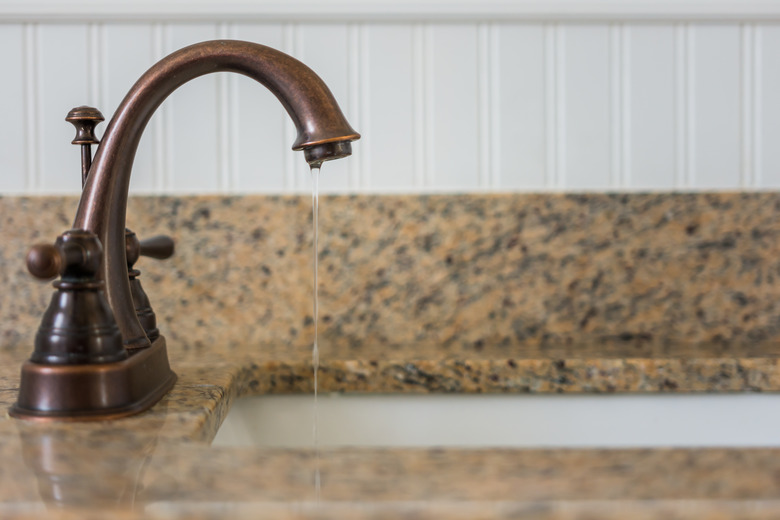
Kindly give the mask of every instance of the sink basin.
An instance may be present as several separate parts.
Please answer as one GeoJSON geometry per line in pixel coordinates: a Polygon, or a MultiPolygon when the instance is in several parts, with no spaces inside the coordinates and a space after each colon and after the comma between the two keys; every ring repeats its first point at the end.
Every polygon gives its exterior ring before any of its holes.
{"type": "MultiPolygon", "coordinates": [[[[319,397],[317,405],[317,425],[319,446],[422,447],[594,447],[608,448],[629,447],[780,446],[780,394],[602,395],[348,395],[332,394],[319,397]]],[[[239,446],[304,448],[313,446],[314,398],[310,395],[275,395],[243,398],[235,403],[214,441],[213,446],[239,446]]]]}

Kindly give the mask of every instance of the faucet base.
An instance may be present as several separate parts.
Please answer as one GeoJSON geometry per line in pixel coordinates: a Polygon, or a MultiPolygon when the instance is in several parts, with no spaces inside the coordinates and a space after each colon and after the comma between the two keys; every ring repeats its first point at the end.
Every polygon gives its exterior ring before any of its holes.
{"type": "Polygon", "coordinates": [[[72,421],[106,420],[119,418],[142,412],[157,403],[173,386],[177,378],[176,374],[170,369],[164,337],[160,337],[153,342],[151,347],[130,353],[128,359],[110,363],[73,365],[47,365],[27,361],[22,366],[20,389],[17,401],[9,410],[9,415],[20,419],[72,421]]]}

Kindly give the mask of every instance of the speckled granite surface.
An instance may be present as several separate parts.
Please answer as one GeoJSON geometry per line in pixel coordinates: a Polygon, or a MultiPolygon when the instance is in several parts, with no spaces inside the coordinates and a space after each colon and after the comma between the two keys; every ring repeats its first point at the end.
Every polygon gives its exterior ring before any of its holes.
{"type": "MultiPolygon", "coordinates": [[[[142,279],[154,305],[180,382],[157,406],[142,415],[107,424],[38,425],[0,418],[0,517],[103,518],[108,510],[115,517],[196,518],[396,518],[407,515],[416,518],[776,518],[780,513],[780,450],[324,450],[318,462],[312,451],[213,449],[207,446],[233,400],[243,394],[311,391],[311,238],[309,197],[252,197],[141,198],[131,201],[129,223],[141,237],[170,232],[177,240],[177,256],[164,264],[144,259],[142,279]],[[318,463],[322,476],[322,502],[314,501],[313,473],[318,463]]],[[[321,390],[325,391],[380,392],[619,392],[780,391],[780,193],[749,194],[374,196],[328,197],[321,203],[321,390]]],[[[25,275],[22,257],[30,243],[51,239],[69,226],[76,200],[59,198],[0,198],[0,284],[0,409],[15,400],[19,364],[28,356],[34,330],[52,290],[25,275]]]]}
{"type": "MultiPolygon", "coordinates": [[[[780,195],[773,193],[746,194],[374,196],[324,197],[321,205],[320,292],[323,343],[331,348],[360,348],[368,342],[394,351],[412,343],[433,345],[454,354],[478,352],[485,348],[538,347],[540,351],[574,341],[633,343],[641,353],[644,344],[672,343],[709,343],[724,349],[739,343],[776,342],[780,334],[780,195]]],[[[136,198],[130,203],[129,224],[141,237],[170,232],[178,242],[178,254],[166,263],[142,260],[143,280],[171,344],[200,348],[218,342],[226,348],[245,344],[310,345],[313,332],[311,320],[311,203],[309,197],[249,197],[136,198]]],[[[29,279],[20,258],[32,242],[52,239],[69,226],[76,200],[57,198],[0,198],[0,219],[4,246],[0,255],[0,283],[19,300],[0,299],[0,335],[3,347],[29,341],[36,324],[25,319],[45,306],[50,289],[29,279]]]]}

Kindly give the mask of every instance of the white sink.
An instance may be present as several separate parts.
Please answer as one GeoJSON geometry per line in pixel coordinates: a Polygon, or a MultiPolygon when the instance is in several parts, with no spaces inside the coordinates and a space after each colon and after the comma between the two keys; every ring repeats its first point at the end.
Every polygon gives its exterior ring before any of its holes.
{"type": "MultiPolygon", "coordinates": [[[[317,408],[319,446],[419,447],[434,446],[463,447],[591,447],[734,446],[780,446],[780,394],[614,395],[331,395],[319,396],[317,408]]],[[[235,403],[214,441],[213,446],[292,447],[313,447],[314,398],[310,395],[277,395],[242,398],[235,403]]]]}

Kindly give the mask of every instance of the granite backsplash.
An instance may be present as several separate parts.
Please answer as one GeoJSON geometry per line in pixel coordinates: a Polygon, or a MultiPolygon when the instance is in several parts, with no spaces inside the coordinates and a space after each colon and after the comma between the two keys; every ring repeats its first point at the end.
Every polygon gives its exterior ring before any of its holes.
{"type": "MultiPolygon", "coordinates": [[[[564,344],[602,345],[607,357],[611,345],[635,344],[638,355],[656,349],[671,357],[686,355],[684,345],[705,345],[715,351],[748,349],[780,341],[780,193],[625,194],[515,194],[322,196],[320,208],[320,336],[323,344],[347,352],[369,342],[391,351],[415,345],[436,345],[453,354],[519,348],[543,351],[564,344]]],[[[226,345],[269,344],[299,347],[312,343],[312,237],[310,196],[140,196],[130,199],[127,224],[142,238],[162,233],[175,237],[178,251],[170,261],[141,260],[142,281],[172,349],[199,349],[216,342],[226,345]]],[[[0,250],[0,348],[31,347],[33,335],[53,289],[27,275],[23,256],[32,243],[52,240],[70,226],[77,202],[73,197],[1,197],[0,206],[3,246],[0,250]]]]}

